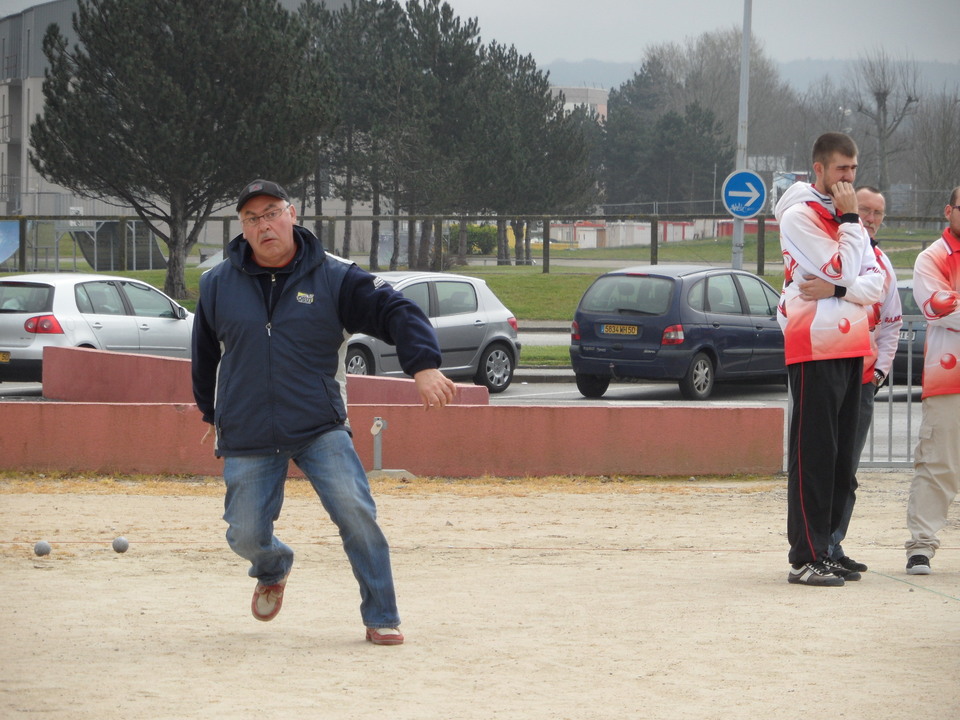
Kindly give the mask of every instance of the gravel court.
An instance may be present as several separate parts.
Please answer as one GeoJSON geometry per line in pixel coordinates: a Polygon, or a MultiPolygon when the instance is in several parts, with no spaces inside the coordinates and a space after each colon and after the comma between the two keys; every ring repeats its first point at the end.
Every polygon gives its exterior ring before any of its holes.
{"type": "Polygon", "coordinates": [[[298,552],[281,614],[272,623],[258,623],[248,614],[253,582],[224,542],[220,483],[10,479],[0,482],[0,575],[10,594],[0,657],[0,716],[60,718],[233,718],[262,712],[299,717],[354,718],[374,713],[393,718],[658,718],[801,717],[814,706],[850,718],[952,717],[960,711],[955,669],[960,665],[960,557],[955,520],[945,530],[931,577],[905,576],[902,544],[908,473],[861,473],[861,494],[851,530],[850,554],[871,566],[862,581],[836,589],[793,587],[786,579],[785,478],[632,481],[618,478],[542,481],[374,482],[381,521],[391,543],[406,645],[394,649],[364,643],[356,587],[335,532],[304,482],[291,482],[277,533],[298,552]],[[33,542],[43,537],[54,547],[45,559],[33,556],[33,542]],[[109,543],[120,534],[131,542],[127,554],[114,554],[109,543]]]}

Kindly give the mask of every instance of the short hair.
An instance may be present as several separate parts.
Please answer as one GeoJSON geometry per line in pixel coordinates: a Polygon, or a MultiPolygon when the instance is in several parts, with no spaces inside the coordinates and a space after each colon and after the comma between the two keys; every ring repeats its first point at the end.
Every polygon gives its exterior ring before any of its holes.
{"type": "Polygon", "coordinates": [[[858,156],[858,150],[855,142],[848,134],[837,132],[827,132],[818,137],[813,146],[812,159],[814,163],[818,162],[826,165],[834,154],[838,153],[846,157],[854,158],[858,156]]]}
{"type": "Polygon", "coordinates": [[[960,186],[956,186],[953,190],[950,197],[949,204],[954,206],[960,203],[960,186]]]}
{"type": "Polygon", "coordinates": [[[856,188],[856,191],[865,190],[871,193],[883,196],[883,192],[874,186],[870,185],[861,185],[856,188]]]}

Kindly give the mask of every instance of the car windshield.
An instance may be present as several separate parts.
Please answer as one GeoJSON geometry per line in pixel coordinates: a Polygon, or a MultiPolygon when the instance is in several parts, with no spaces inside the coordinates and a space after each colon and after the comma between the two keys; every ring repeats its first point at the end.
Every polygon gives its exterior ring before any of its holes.
{"type": "Polygon", "coordinates": [[[669,278],[637,275],[607,275],[599,278],[586,292],[581,302],[581,307],[584,311],[628,314],[661,315],[667,312],[672,294],[673,280],[669,278]]]}
{"type": "Polygon", "coordinates": [[[53,295],[53,286],[44,284],[25,282],[5,281],[0,284],[0,312],[7,313],[33,313],[48,312],[52,311],[53,295]]]}

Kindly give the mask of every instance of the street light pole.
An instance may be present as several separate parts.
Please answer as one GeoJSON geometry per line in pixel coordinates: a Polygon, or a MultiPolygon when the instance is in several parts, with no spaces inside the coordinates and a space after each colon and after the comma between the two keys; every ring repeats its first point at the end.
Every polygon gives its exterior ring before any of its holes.
{"type": "MultiPolygon", "coordinates": [[[[744,0],[744,12],[742,36],[738,124],[736,166],[737,170],[747,170],[747,138],[748,114],[749,75],[751,40],[751,28],[752,0],[744,0]]],[[[742,270],[743,262],[744,230],[744,221],[740,218],[733,219],[732,268],[742,270]]]]}

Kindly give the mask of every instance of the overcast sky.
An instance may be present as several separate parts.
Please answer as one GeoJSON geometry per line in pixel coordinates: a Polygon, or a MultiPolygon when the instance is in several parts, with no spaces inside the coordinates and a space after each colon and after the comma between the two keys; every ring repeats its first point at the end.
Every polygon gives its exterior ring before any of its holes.
{"type": "MultiPolygon", "coordinates": [[[[631,63],[641,61],[646,46],[663,42],[680,42],[713,30],[743,26],[744,0],[446,0],[461,18],[478,17],[483,42],[495,41],[514,46],[523,54],[532,54],[540,67],[558,60],[578,61],[587,59],[631,63]]],[[[853,59],[882,45],[893,58],[960,63],[960,4],[955,0],[752,0],[752,33],[762,42],[767,55],[775,61],[853,59]]],[[[39,4],[44,0],[0,0],[0,16],[39,4]]]]}
{"type": "MultiPolygon", "coordinates": [[[[664,42],[680,42],[714,30],[743,26],[745,0],[446,0],[460,18],[478,18],[483,44],[493,40],[532,55],[540,67],[556,60],[576,61],[590,59],[618,62],[637,62],[647,46],[664,42]]],[[[752,34],[762,42],[766,55],[775,61],[853,59],[882,45],[891,57],[921,61],[960,62],[960,4],[955,0],[752,0],[752,34]]]]}

